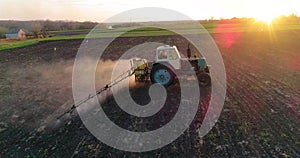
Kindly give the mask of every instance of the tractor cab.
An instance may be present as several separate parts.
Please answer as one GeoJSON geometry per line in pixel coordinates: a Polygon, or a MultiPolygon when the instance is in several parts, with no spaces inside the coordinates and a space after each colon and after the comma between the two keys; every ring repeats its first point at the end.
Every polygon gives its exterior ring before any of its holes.
{"type": "Polygon", "coordinates": [[[172,46],[172,47],[168,45],[164,45],[166,46],[161,46],[157,48],[156,52],[155,63],[164,63],[162,62],[169,63],[175,69],[180,69],[180,61],[181,57],[179,52],[176,46],[172,46]]]}

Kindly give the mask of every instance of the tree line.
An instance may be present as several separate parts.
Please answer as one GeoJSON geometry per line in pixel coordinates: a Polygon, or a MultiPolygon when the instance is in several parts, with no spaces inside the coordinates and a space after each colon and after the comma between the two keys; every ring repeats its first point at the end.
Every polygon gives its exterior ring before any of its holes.
{"type": "Polygon", "coordinates": [[[13,31],[20,29],[22,29],[28,33],[29,34],[36,35],[42,32],[54,31],[65,30],[74,30],[87,29],[91,29],[97,25],[98,25],[98,23],[92,22],[85,22],[65,21],[52,21],[48,20],[42,21],[44,20],[36,21],[21,21],[7,20],[4,20],[0,21],[0,38],[5,38],[5,33],[13,31]]]}

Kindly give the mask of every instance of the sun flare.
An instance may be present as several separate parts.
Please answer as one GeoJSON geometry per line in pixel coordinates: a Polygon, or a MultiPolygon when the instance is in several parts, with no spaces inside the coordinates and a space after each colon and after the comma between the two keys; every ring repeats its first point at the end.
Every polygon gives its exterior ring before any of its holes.
{"type": "Polygon", "coordinates": [[[258,21],[263,22],[269,25],[271,25],[274,20],[281,15],[285,14],[282,11],[282,7],[280,3],[275,3],[271,0],[265,0],[258,3],[255,3],[256,6],[252,8],[255,8],[255,12],[252,13],[254,18],[258,21]]]}
{"type": "Polygon", "coordinates": [[[258,21],[263,22],[269,25],[271,25],[273,21],[276,17],[256,17],[258,18],[254,18],[258,21]]]}

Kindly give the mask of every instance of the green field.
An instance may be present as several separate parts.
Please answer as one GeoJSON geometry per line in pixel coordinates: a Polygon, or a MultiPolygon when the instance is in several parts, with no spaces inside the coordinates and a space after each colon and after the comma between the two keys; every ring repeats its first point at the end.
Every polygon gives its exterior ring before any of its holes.
{"type": "MultiPolygon", "coordinates": [[[[107,29],[95,29],[93,34],[88,35],[84,33],[83,34],[67,35],[58,35],[53,37],[36,39],[20,40],[0,40],[0,51],[5,50],[27,46],[33,45],[38,43],[42,41],[65,40],[69,40],[91,38],[104,38],[115,37],[121,34],[122,37],[130,37],[153,36],[161,36],[174,35],[175,33],[164,29],[152,27],[143,27],[136,29],[132,27],[123,27],[125,28],[119,27],[121,28],[107,29]],[[123,34],[123,32],[127,32],[123,34]]],[[[227,23],[221,24],[209,23],[207,24],[203,24],[203,28],[199,28],[195,26],[191,26],[190,24],[183,24],[173,25],[172,28],[179,31],[183,32],[185,34],[194,34],[205,33],[209,32],[211,34],[215,33],[230,32],[248,32],[267,31],[274,30],[272,31],[287,30],[300,30],[300,24],[288,25],[279,25],[269,26],[262,24],[255,24],[251,25],[243,24],[237,24],[227,23]]],[[[71,30],[51,31],[48,33],[52,34],[67,33],[90,32],[86,29],[81,30],[71,30]]]]}

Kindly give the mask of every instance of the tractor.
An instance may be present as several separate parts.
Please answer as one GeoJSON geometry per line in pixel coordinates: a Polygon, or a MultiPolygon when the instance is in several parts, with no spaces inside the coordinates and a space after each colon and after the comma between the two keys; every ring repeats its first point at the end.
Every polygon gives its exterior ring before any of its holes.
{"type": "Polygon", "coordinates": [[[131,66],[134,71],[135,79],[136,82],[146,81],[150,78],[151,82],[160,84],[164,86],[168,86],[173,83],[176,77],[175,73],[178,74],[192,74],[196,73],[199,83],[200,87],[206,87],[210,85],[211,80],[209,72],[209,68],[204,57],[199,58],[195,57],[191,58],[191,51],[188,45],[187,54],[189,58],[182,58],[176,46],[163,45],[157,48],[154,62],[150,63],[145,59],[136,58],[130,60],[131,66]]]}

